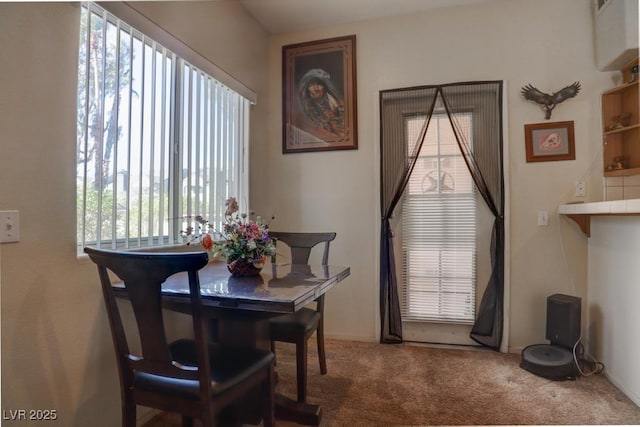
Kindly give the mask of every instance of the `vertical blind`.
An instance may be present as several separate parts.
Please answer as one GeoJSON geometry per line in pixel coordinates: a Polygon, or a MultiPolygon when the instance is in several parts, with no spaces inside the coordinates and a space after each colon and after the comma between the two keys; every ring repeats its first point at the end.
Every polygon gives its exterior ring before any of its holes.
{"type": "Polygon", "coordinates": [[[78,231],[78,253],[86,245],[116,248],[130,248],[169,245],[181,242],[180,231],[195,225],[195,215],[203,215],[216,228],[221,230],[226,198],[234,196],[244,203],[247,191],[246,150],[248,138],[249,101],[156,42],[96,5],[82,4],[78,77],[77,181],[78,231]]]}

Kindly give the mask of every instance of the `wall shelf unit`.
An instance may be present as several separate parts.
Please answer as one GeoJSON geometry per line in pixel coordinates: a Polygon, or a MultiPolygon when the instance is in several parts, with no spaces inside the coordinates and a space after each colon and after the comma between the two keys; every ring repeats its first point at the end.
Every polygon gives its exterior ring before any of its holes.
{"type": "Polygon", "coordinates": [[[625,83],[602,94],[602,108],[603,142],[604,146],[603,155],[604,177],[620,176],[628,176],[640,174],[640,126],[639,85],[637,72],[633,78],[631,69],[639,64],[637,58],[624,67],[621,71],[625,83]]]}

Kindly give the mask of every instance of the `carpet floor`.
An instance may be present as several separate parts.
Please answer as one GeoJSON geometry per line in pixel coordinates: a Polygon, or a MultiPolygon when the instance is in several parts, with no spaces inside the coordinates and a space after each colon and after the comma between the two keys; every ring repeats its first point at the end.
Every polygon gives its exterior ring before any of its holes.
{"type": "MultiPolygon", "coordinates": [[[[567,381],[553,381],[533,375],[519,367],[520,356],[516,354],[505,354],[482,350],[447,349],[413,345],[387,345],[326,339],[328,375],[320,375],[313,338],[310,342],[308,377],[308,401],[320,405],[324,411],[321,426],[402,426],[451,425],[640,425],[640,408],[613,385],[602,375],[593,375],[567,381]]],[[[295,399],[295,350],[293,345],[277,343],[277,368],[279,376],[278,391],[295,399]]],[[[180,417],[172,414],[162,414],[145,424],[145,427],[172,427],[180,425],[180,417]]],[[[279,421],[278,426],[293,426],[297,424],[279,421]]]]}

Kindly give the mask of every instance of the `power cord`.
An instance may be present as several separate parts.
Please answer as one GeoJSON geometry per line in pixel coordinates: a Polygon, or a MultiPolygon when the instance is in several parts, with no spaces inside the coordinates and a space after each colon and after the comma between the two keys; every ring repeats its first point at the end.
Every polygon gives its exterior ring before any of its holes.
{"type": "Polygon", "coordinates": [[[601,373],[605,371],[605,366],[603,363],[591,358],[591,360],[587,360],[583,357],[585,356],[584,347],[581,341],[581,336],[576,342],[573,347],[573,358],[575,363],[578,370],[582,376],[588,376],[601,373]],[[580,361],[593,364],[594,367],[592,371],[588,372],[583,372],[580,361]],[[580,349],[578,354],[577,350],[578,347],[580,349]]]}

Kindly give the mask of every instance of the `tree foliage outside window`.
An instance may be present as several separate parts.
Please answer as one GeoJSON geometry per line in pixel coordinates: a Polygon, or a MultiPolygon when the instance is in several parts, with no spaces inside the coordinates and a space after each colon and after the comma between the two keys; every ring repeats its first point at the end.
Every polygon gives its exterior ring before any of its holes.
{"type": "Polygon", "coordinates": [[[77,132],[77,237],[79,253],[86,244],[116,248],[159,246],[181,242],[180,232],[194,222],[196,215],[203,215],[222,225],[225,199],[232,196],[244,201],[242,177],[247,135],[248,101],[162,46],[93,3],[83,4],[81,15],[78,78],[77,132]]]}

